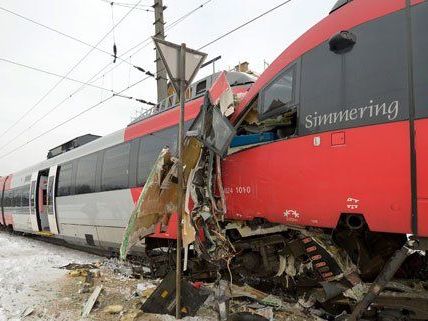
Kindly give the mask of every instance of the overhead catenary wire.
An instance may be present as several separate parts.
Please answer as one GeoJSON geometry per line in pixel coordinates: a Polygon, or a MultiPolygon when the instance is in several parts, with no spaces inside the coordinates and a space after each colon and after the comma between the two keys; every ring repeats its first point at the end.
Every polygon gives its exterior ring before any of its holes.
{"type": "MultiPolygon", "coordinates": [[[[232,29],[212,40],[198,48],[197,50],[201,50],[221,40],[235,32],[252,23],[272,12],[291,2],[293,0],[287,0],[266,11],[251,19],[246,21],[238,26],[232,29]]],[[[211,1],[213,0],[208,0],[205,4],[211,1]]],[[[158,72],[164,71],[166,69],[163,69],[158,72]]],[[[203,5],[199,6],[202,7],[203,5]]]]}
{"type": "MultiPolygon", "coordinates": [[[[105,75],[111,72],[116,68],[123,62],[127,62],[122,58],[134,49],[138,47],[142,44],[146,43],[146,47],[151,41],[151,37],[147,37],[146,39],[130,48],[117,58],[122,61],[108,71],[99,77],[95,78],[106,68],[113,63],[110,62],[103,67],[93,76],[85,83],[90,84],[95,82],[102,78],[104,79],[105,75]]],[[[88,46],[92,48],[97,48],[74,37],[65,34],[57,30],[47,26],[39,23],[29,18],[23,16],[4,8],[0,7],[0,9],[4,10],[36,24],[75,40],[88,46]]],[[[208,0],[177,19],[170,24],[166,29],[167,30],[171,29],[195,12],[200,9],[213,0],[208,0]]],[[[81,90],[85,88],[85,86],[81,86],[58,105],[54,107],[51,111],[44,115],[47,115],[54,110],[60,105],[73,96],[81,90]]],[[[22,120],[27,115],[25,114],[22,116],[0,135],[0,138],[4,136],[7,132],[22,120]]],[[[149,71],[144,72],[149,76],[155,77],[153,73],[149,71]]],[[[143,49],[145,47],[141,48],[132,55],[134,55],[143,49]]],[[[131,65],[139,70],[139,67],[133,64],[131,65]]],[[[24,132],[34,126],[30,125],[24,132]]],[[[27,111],[27,113],[31,112],[35,107],[27,111]]],[[[104,52],[111,56],[111,53],[104,51],[104,52]]],[[[12,142],[14,140],[10,140],[6,145],[12,142]]],[[[36,103],[39,104],[40,102],[36,103]]]]}
{"type": "Polygon", "coordinates": [[[58,128],[83,115],[99,106],[124,92],[133,87],[146,80],[149,77],[146,77],[119,91],[116,95],[114,94],[95,104],[90,106],[77,114],[71,117],[49,129],[45,131],[33,138],[26,142],[22,144],[5,154],[1,156],[0,155],[0,159],[2,159],[6,157],[27,145],[44,136],[58,128]]]}
{"type": "MultiPolygon", "coordinates": [[[[127,8],[133,7],[131,6],[133,5],[120,3],[117,2],[113,2],[114,5],[127,8]]],[[[154,10],[146,8],[142,8],[138,7],[134,9],[147,12],[154,12],[154,10]]]]}
{"type": "MultiPolygon", "coordinates": [[[[55,28],[49,26],[45,24],[39,22],[33,19],[16,12],[0,6],[0,10],[6,12],[22,19],[29,22],[39,26],[57,34],[63,36],[76,42],[91,48],[107,55],[114,58],[114,54],[105,50],[101,48],[99,48],[91,44],[76,37],[63,32],[55,28]]],[[[120,55],[117,59],[121,60],[121,61],[129,64],[129,62],[125,60],[121,59],[120,55]]]]}
{"type": "MultiPolygon", "coordinates": [[[[106,88],[101,86],[93,85],[93,84],[71,78],[65,77],[65,79],[71,81],[86,85],[93,87],[97,89],[103,90],[111,93],[115,96],[129,99],[133,99],[141,102],[141,99],[133,98],[135,97],[125,96],[115,92],[114,90],[106,88]]],[[[64,77],[64,76],[48,71],[35,67],[13,61],[8,59],[2,58],[0,56],[0,61],[7,62],[7,63],[15,65],[43,73],[57,77],[64,77]]],[[[145,74],[151,77],[155,76],[151,74],[147,71],[146,70],[145,74]]],[[[149,102],[146,104],[153,105],[153,103],[149,102]]],[[[128,85],[130,85],[130,81],[128,81],[128,85]]]]}
{"type": "Polygon", "coordinates": [[[62,75],[49,71],[36,67],[21,63],[8,59],[0,57],[0,61],[4,62],[18,66],[31,70],[35,71],[49,75],[61,78],[63,78],[66,80],[82,84],[98,89],[110,92],[113,92],[113,90],[100,86],[94,85],[93,83],[89,83],[62,75]]]}
{"type": "Polygon", "coordinates": [[[272,8],[249,20],[240,25],[233,29],[223,34],[211,41],[206,44],[205,44],[197,50],[201,50],[228,36],[237,31],[257,20],[276,10],[285,5],[291,2],[293,0],[286,0],[272,8]]]}
{"type": "MultiPolygon", "coordinates": [[[[136,4],[134,3],[129,3],[113,1],[105,0],[100,0],[103,2],[110,4],[112,3],[116,5],[120,5],[133,6],[136,4]]],[[[143,4],[139,3],[137,7],[141,7],[152,8],[153,6],[154,5],[143,4]]]]}
{"type": "MultiPolygon", "coordinates": [[[[0,147],[0,150],[2,150],[6,147],[13,142],[23,134],[30,129],[36,124],[46,117],[79,92],[85,88],[87,84],[93,83],[101,79],[104,79],[105,75],[107,74],[119,66],[124,60],[123,59],[111,69],[102,75],[100,77],[96,78],[103,70],[113,64],[110,62],[108,63],[90,78],[83,84],[72,93],[66,97],[47,112],[37,119],[26,128],[13,137],[13,138],[0,147]]],[[[171,29],[195,12],[200,9],[213,0],[208,0],[203,3],[197,7],[193,9],[184,15],[172,22],[170,26],[165,29],[167,30],[171,29]]],[[[151,40],[151,37],[147,37],[146,39],[126,51],[119,57],[123,57],[135,48],[144,43],[146,43],[146,46],[150,44],[151,40]]],[[[151,77],[155,79],[155,74],[142,68],[132,64],[133,67],[141,71],[144,71],[146,75],[151,76],[144,79],[147,79],[151,77]]],[[[130,56],[131,57],[137,53],[145,47],[140,48],[140,49],[130,56]]]]}
{"type": "MultiPolygon", "coordinates": [[[[92,48],[81,57],[76,64],[74,64],[72,68],[66,73],[64,77],[54,84],[54,86],[49,89],[46,93],[21,116],[10,126],[2,133],[0,134],[0,138],[4,136],[8,131],[14,127],[32,111],[43,101],[61,84],[63,80],[71,74],[89,55],[93,52],[94,48],[92,48]]],[[[128,15],[133,11],[132,7],[105,35],[98,41],[94,47],[96,47],[116,28],[121,22],[125,20],[128,15]]],[[[138,4],[143,0],[139,0],[138,4]]]]}
{"type": "MultiPolygon", "coordinates": [[[[207,0],[198,6],[170,23],[166,23],[165,31],[171,30],[172,29],[197,11],[203,8],[204,6],[213,1],[214,0],[207,0]]],[[[133,46],[126,51],[120,56],[118,57],[123,57],[139,47],[143,46],[140,48],[132,54],[129,56],[131,57],[135,55],[141,51],[143,49],[150,45],[152,40],[151,36],[149,36],[142,41],[133,46]]],[[[120,66],[123,61],[123,59],[121,62],[115,65],[109,70],[101,76],[92,81],[94,82],[97,81],[120,66]]],[[[104,70],[107,66],[102,69],[104,70]]]]}
{"type": "MultiPolygon", "coordinates": [[[[35,121],[17,135],[12,139],[2,146],[0,148],[2,150],[39,122],[56,109],[80,91],[87,86],[83,84],[72,93],[51,109],[41,117],[35,121]]],[[[207,4],[214,0],[207,0],[197,7],[188,12],[175,20],[168,25],[165,30],[169,30],[173,28],[190,16],[202,8],[207,4]]],[[[112,68],[98,78],[96,78],[102,71],[112,64],[111,62],[107,64],[103,67],[89,79],[86,83],[94,82],[100,79],[104,79],[105,75],[110,72],[117,67],[125,60],[121,60],[121,62],[117,64],[112,68]]],[[[140,51],[145,47],[151,43],[151,37],[147,37],[146,39],[135,45],[123,53],[120,57],[123,57],[133,50],[137,48],[143,44],[147,44],[129,56],[131,57],[136,54],[140,51]]],[[[134,84],[129,87],[130,88],[148,79],[153,78],[150,74],[149,76],[144,78],[140,81],[134,84]]],[[[9,152],[8,154],[15,152],[27,144],[26,144],[9,152]]],[[[82,114],[80,114],[73,118],[74,119],[82,114]]],[[[108,100],[104,99],[106,100],[101,100],[104,102],[108,100]]],[[[5,157],[3,155],[0,159],[5,157]]],[[[133,66],[138,69],[134,64],[133,66]]],[[[55,129],[59,127],[58,125],[55,129]]],[[[32,142],[33,140],[29,141],[32,142]]]]}
{"type": "Polygon", "coordinates": [[[117,97],[126,98],[124,99],[134,100],[143,104],[149,105],[152,106],[156,106],[157,104],[150,101],[148,101],[144,99],[138,98],[131,96],[124,95],[119,93],[114,93],[113,95],[117,97]]]}
{"type": "MultiPolygon", "coordinates": [[[[219,41],[235,32],[252,23],[272,12],[291,2],[293,0],[287,0],[283,2],[253,18],[232,29],[203,45],[196,50],[201,50],[219,41]]],[[[175,23],[178,23],[185,19],[189,14],[201,8],[205,5],[214,0],[208,0],[190,12],[171,23],[170,27],[173,27],[175,23]]],[[[150,42],[141,48],[132,55],[131,56],[135,55],[137,53],[149,44],[150,42]]],[[[135,48],[139,46],[143,42],[135,46],[135,48]]],[[[164,68],[158,72],[166,70],[164,68]]],[[[114,66],[112,69],[116,68],[118,66],[114,66]]],[[[133,48],[129,49],[132,50],[133,48]]],[[[165,29],[168,30],[168,28],[165,29]]]]}
{"type": "MultiPolygon", "coordinates": [[[[199,50],[205,48],[210,45],[226,37],[236,31],[244,27],[266,15],[278,9],[284,5],[291,2],[293,0],[287,0],[255,17],[245,22],[239,26],[227,32],[213,40],[202,46],[199,50]]],[[[114,96],[113,94],[112,96],[91,107],[59,124],[53,128],[32,139],[26,143],[19,146],[6,154],[0,156],[0,160],[6,157],[39,138],[56,129],[74,119],[95,108],[105,102],[113,98],[114,96]]],[[[122,91],[119,92],[119,94],[132,87],[144,81],[150,77],[146,77],[122,91]]]]}

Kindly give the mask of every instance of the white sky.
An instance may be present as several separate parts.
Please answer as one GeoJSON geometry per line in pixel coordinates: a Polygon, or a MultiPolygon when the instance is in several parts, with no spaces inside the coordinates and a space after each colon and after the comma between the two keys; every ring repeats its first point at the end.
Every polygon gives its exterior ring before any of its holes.
{"type": "MultiPolygon", "coordinates": [[[[11,154],[10,151],[110,95],[109,93],[95,88],[87,87],[60,106],[48,116],[29,129],[31,124],[79,88],[80,84],[65,80],[26,117],[0,138],[0,175],[5,175],[44,160],[48,150],[75,137],[88,133],[104,135],[124,127],[142,106],[136,102],[116,97],[11,154]],[[24,131],[20,137],[12,139],[24,131]]],[[[241,61],[249,61],[251,69],[260,72],[264,69],[264,61],[271,62],[292,42],[307,29],[327,15],[336,0],[294,0],[288,4],[203,50],[209,54],[208,59],[221,55],[222,59],[216,63],[217,70],[231,68],[241,61]]],[[[64,75],[88,52],[90,48],[0,10],[0,57],[64,75]]],[[[110,5],[102,0],[0,0],[0,6],[15,12],[94,45],[112,28],[110,5]]],[[[282,0],[213,0],[167,33],[167,40],[175,42],[186,42],[189,47],[198,48],[231,29],[284,1],[282,0]]],[[[60,78],[29,70],[0,61],[0,135],[38,101],[60,78]]],[[[135,10],[114,30],[119,55],[153,34],[154,13],[135,10]]],[[[118,91],[146,76],[124,63],[93,84],[118,91]]],[[[68,76],[85,82],[112,60],[107,54],[95,50],[68,76]]],[[[205,2],[205,0],[163,0],[168,7],[165,13],[165,23],[171,22],[205,2]]],[[[156,82],[151,77],[123,94],[156,102],[156,82]]],[[[153,45],[151,43],[132,58],[132,63],[155,72],[153,45]]],[[[112,51],[113,38],[111,34],[98,46],[108,52],[112,51]]],[[[128,12],[129,8],[114,6],[115,23],[128,12]]],[[[199,78],[207,75],[212,69],[208,67],[200,71],[199,78]]],[[[142,0],[141,4],[151,5],[153,0],[142,0]]],[[[125,3],[136,3],[138,0],[120,0],[125,3]]]]}

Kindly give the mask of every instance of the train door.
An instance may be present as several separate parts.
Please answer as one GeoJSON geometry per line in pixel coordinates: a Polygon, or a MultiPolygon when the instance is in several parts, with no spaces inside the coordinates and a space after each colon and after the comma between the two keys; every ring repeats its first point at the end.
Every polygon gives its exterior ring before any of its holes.
{"type": "Polygon", "coordinates": [[[0,208],[1,220],[1,224],[5,226],[6,225],[4,211],[4,202],[5,198],[4,198],[6,182],[8,178],[9,177],[3,177],[5,178],[0,178],[0,208]]]}
{"type": "Polygon", "coordinates": [[[38,172],[34,172],[31,177],[29,196],[30,219],[31,225],[33,231],[39,231],[41,230],[40,225],[40,220],[39,218],[37,205],[38,203],[38,182],[39,174],[38,172]]]}
{"type": "Polygon", "coordinates": [[[48,175],[48,171],[41,171],[40,173],[39,171],[38,188],[38,196],[37,194],[38,200],[37,206],[38,208],[38,215],[39,217],[41,230],[46,232],[50,232],[50,228],[48,219],[47,208],[47,197],[48,175]]]}
{"type": "Polygon", "coordinates": [[[54,166],[50,168],[48,177],[47,186],[47,190],[46,199],[47,207],[46,207],[49,226],[51,233],[55,234],[59,234],[56,211],[55,196],[55,192],[57,172],[58,166],[54,166]]]}

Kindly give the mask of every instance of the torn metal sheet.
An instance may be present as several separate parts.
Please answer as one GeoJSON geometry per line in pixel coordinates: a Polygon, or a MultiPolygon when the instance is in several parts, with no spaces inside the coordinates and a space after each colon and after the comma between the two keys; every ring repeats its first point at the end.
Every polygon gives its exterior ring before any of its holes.
{"type": "MultiPolygon", "coordinates": [[[[170,153],[168,148],[164,148],[161,152],[149,176],[129,221],[120,250],[120,256],[123,261],[126,257],[130,249],[143,238],[153,233],[156,225],[162,221],[167,224],[172,213],[176,212],[176,200],[178,187],[176,173],[176,163],[170,153]]],[[[196,164],[199,158],[202,146],[200,142],[193,138],[186,138],[184,146],[184,154],[183,158],[184,170],[184,181],[186,181],[192,169],[196,164]]]]}
{"type": "Polygon", "coordinates": [[[159,201],[161,190],[162,177],[166,175],[166,171],[171,168],[171,156],[168,148],[164,148],[161,152],[156,161],[154,166],[151,171],[137,203],[131,216],[126,230],[124,236],[120,251],[120,256],[122,260],[125,260],[129,249],[139,241],[143,237],[153,232],[155,224],[160,221],[160,216],[164,216],[164,212],[159,201]]]}
{"type": "MultiPolygon", "coordinates": [[[[192,125],[184,142],[183,157],[183,179],[186,198],[184,204],[185,210],[183,214],[183,243],[185,247],[196,241],[196,248],[198,252],[204,254],[204,258],[213,261],[223,260],[229,263],[234,254],[234,250],[220,226],[219,221],[223,220],[226,206],[224,193],[221,180],[220,158],[226,154],[236,130],[220,110],[222,103],[225,108],[234,103],[233,97],[227,93],[230,88],[224,73],[205,95],[205,100],[200,112],[192,125]],[[195,233],[204,230],[203,238],[195,233]],[[220,196],[214,195],[215,190],[220,190],[220,196]],[[189,200],[193,200],[193,208],[189,207],[189,200]]],[[[167,224],[172,213],[177,211],[178,180],[177,161],[170,153],[168,149],[164,149],[160,154],[152,170],[131,216],[125,233],[120,251],[121,259],[125,259],[130,248],[143,238],[153,233],[156,225],[161,222],[167,224]]]]}

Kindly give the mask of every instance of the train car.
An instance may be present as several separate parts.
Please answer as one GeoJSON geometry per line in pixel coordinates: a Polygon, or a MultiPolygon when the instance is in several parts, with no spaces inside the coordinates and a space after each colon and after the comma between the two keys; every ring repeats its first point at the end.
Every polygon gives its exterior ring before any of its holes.
{"type": "MultiPolygon", "coordinates": [[[[0,179],[2,224],[16,231],[59,238],[76,245],[113,252],[117,252],[130,216],[155,159],[164,146],[169,146],[173,152],[176,144],[178,111],[175,107],[178,100],[175,94],[168,98],[153,110],[153,114],[145,115],[135,120],[127,128],[103,137],[88,135],[82,136],[51,149],[46,160],[34,166],[0,179]]],[[[202,79],[191,86],[188,93],[186,122],[187,127],[199,111],[203,95],[220,73],[202,79]]],[[[227,76],[234,93],[245,93],[255,80],[250,74],[239,72],[228,72],[227,76]]],[[[160,233],[159,237],[166,238],[173,237],[167,233],[160,233]]]]}
{"type": "MultiPolygon", "coordinates": [[[[428,36],[428,2],[424,0],[339,0],[328,16],[306,32],[282,53],[257,80],[243,73],[228,73],[228,79],[234,93],[245,95],[230,119],[237,133],[221,166],[227,206],[226,220],[220,225],[238,253],[231,263],[232,272],[247,283],[277,285],[283,288],[310,288],[335,280],[351,271],[354,278],[347,278],[346,290],[355,286],[355,273],[363,281],[372,281],[392,255],[406,243],[408,233],[414,235],[424,244],[428,233],[428,119],[428,36]]],[[[73,243],[114,251],[118,248],[131,211],[138,199],[149,172],[161,148],[167,144],[174,152],[179,110],[173,106],[177,99],[172,97],[124,129],[47,160],[38,165],[2,179],[2,221],[16,230],[33,233],[48,232],[73,243]]],[[[204,94],[215,77],[209,77],[191,86],[192,99],[186,102],[185,119],[187,129],[200,111],[204,94]]],[[[145,242],[150,250],[163,247],[175,239],[176,219],[174,215],[165,226],[160,227],[145,242]]],[[[428,279],[427,261],[418,257],[406,263],[412,267],[399,271],[402,278],[428,279]]],[[[199,265],[206,274],[210,267],[199,265]]]]}

